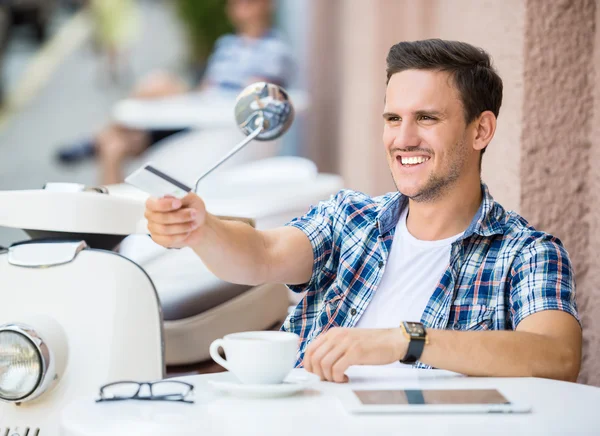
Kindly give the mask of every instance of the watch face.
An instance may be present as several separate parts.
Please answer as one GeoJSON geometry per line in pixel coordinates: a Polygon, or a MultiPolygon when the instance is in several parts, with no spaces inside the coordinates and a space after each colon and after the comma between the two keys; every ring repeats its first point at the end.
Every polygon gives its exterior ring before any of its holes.
{"type": "Polygon", "coordinates": [[[415,337],[417,338],[425,336],[425,330],[422,324],[421,323],[409,322],[405,322],[405,328],[408,333],[411,337],[415,337]]]}

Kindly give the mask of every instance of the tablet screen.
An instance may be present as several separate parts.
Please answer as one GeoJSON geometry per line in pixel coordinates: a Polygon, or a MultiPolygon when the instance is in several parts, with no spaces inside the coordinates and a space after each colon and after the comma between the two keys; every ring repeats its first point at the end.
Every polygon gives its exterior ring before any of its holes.
{"type": "Polygon", "coordinates": [[[353,391],[363,405],[416,405],[420,404],[429,405],[437,404],[450,405],[481,404],[511,404],[501,393],[494,389],[471,389],[469,390],[357,390],[353,391]]]}

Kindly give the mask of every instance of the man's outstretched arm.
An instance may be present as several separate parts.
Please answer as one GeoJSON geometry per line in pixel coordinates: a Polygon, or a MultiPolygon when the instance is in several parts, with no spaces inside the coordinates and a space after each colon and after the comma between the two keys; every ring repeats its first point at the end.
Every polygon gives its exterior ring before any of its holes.
{"type": "Polygon", "coordinates": [[[234,283],[253,285],[268,283],[282,283],[299,284],[308,281],[311,277],[313,265],[313,251],[308,237],[301,231],[292,227],[284,227],[263,231],[259,231],[244,223],[221,219],[207,212],[204,202],[196,194],[189,194],[181,200],[172,198],[151,198],[147,200],[145,215],[152,238],[155,242],[168,248],[191,247],[213,273],[221,279],[234,283]]]}

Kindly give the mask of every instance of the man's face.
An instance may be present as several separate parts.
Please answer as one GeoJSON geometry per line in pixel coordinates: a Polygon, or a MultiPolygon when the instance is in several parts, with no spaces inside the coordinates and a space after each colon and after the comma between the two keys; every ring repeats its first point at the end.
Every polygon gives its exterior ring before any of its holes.
{"type": "Polygon", "coordinates": [[[406,70],[392,76],[387,86],[384,113],[384,125],[383,140],[388,156],[388,161],[396,187],[401,193],[416,201],[422,202],[434,200],[453,186],[468,172],[479,171],[479,151],[473,149],[471,142],[473,127],[466,125],[463,107],[458,91],[454,86],[448,73],[436,71],[418,70],[406,70]]]}
{"type": "Polygon", "coordinates": [[[272,0],[227,0],[227,12],[230,20],[237,29],[242,29],[250,25],[263,24],[265,20],[269,17],[272,11],[272,0]]]}

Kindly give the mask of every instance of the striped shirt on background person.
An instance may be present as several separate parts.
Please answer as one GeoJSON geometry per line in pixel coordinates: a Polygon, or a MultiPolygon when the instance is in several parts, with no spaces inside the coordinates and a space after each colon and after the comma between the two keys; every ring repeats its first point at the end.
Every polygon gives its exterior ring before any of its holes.
{"type": "MultiPolygon", "coordinates": [[[[459,330],[512,330],[528,315],[545,310],[559,310],[571,314],[579,321],[576,305],[574,275],[568,254],[559,239],[530,226],[525,219],[494,201],[486,186],[482,184],[483,202],[464,235],[452,244],[449,265],[433,293],[421,318],[425,328],[459,330]]],[[[373,198],[358,192],[343,190],[329,200],[320,203],[303,216],[287,224],[303,231],[309,238],[313,249],[314,261],[312,277],[306,285],[287,285],[293,292],[306,292],[304,297],[282,326],[282,330],[296,333],[302,338],[296,365],[301,366],[307,345],[319,334],[333,327],[354,327],[369,303],[383,275],[399,216],[408,203],[408,198],[397,192],[373,198]]],[[[430,368],[418,361],[416,367],[430,368]]]]}
{"type": "Polygon", "coordinates": [[[208,60],[205,79],[211,86],[236,91],[245,88],[253,78],[259,78],[283,86],[288,86],[294,74],[294,64],[289,47],[283,40],[277,31],[271,30],[260,38],[252,39],[238,35],[230,34],[220,37],[215,44],[214,50],[208,60]]]}

